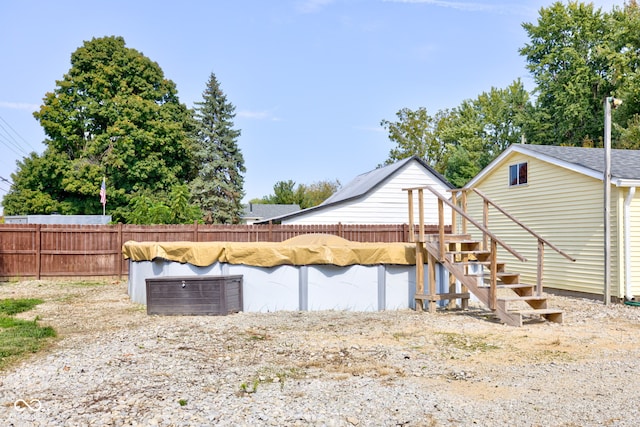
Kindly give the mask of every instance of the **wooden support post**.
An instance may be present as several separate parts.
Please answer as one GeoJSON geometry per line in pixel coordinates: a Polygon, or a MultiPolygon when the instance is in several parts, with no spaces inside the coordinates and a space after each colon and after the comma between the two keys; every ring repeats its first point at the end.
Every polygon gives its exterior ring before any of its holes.
{"type": "MultiPolygon", "coordinates": [[[[451,209],[452,218],[451,219],[451,233],[453,234],[457,234],[457,213],[455,209],[451,209]]],[[[451,200],[452,204],[457,205],[457,191],[453,191],[452,193],[451,200]]]]}
{"type": "Polygon", "coordinates": [[[490,280],[490,309],[494,311],[497,307],[497,242],[493,239],[491,239],[490,260],[491,277],[490,280]]]}
{"type": "MultiPolygon", "coordinates": [[[[466,215],[467,211],[467,194],[466,189],[462,191],[461,204],[461,208],[462,210],[466,215]]],[[[467,222],[466,218],[462,217],[462,228],[461,233],[463,234],[467,234],[467,222]]]]}
{"type": "Polygon", "coordinates": [[[408,203],[409,225],[409,242],[414,242],[415,240],[414,218],[413,195],[413,191],[409,189],[408,191],[407,189],[408,197],[408,203]]]}
{"type": "MultiPolygon", "coordinates": [[[[454,275],[450,273],[448,275],[448,284],[449,282],[448,291],[451,295],[452,294],[456,293],[456,279],[454,275]]],[[[456,308],[457,304],[455,299],[450,299],[448,305],[448,309],[452,309],[456,308]]],[[[462,299],[463,305],[465,300],[466,299],[462,299]]]]}
{"type": "MultiPolygon", "coordinates": [[[[489,205],[488,201],[485,200],[483,203],[483,225],[487,230],[488,228],[489,214],[489,205]]],[[[488,248],[488,238],[487,234],[483,232],[483,250],[487,250],[488,248]]]]}
{"type": "MultiPolygon", "coordinates": [[[[416,294],[420,295],[424,294],[424,246],[423,242],[416,242],[416,252],[415,256],[416,260],[416,294]]],[[[423,300],[416,298],[415,301],[416,307],[416,311],[423,311],[424,307],[423,304],[423,300]]]]}
{"type": "Polygon", "coordinates": [[[542,296],[543,291],[544,255],[544,245],[543,241],[539,239],[538,242],[537,266],[537,272],[536,295],[538,296],[542,296]]]}
{"type": "Polygon", "coordinates": [[[444,227],[445,229],[444,220],[444,204],[442,200],[438,198],[438,214],[439,226],[438,224],[439,230],[439,257],[440,262],[444,262],[445,256],[445,236],[444,227]]]}
{"type": "Polygon", "coordinates": [[[437,291],[436,286],[436,269],[437,259],[428,253],[427,257],[428,261],[427,270],[427,277],[429,289],[429,294],[428,309],[430,313],[435,313],[437,308],[436,303],[436,295],[437,291]]]}
{"type": "MultiPolygon", "coordinates": [[[[461,254],[460,258],[464,266],[463,268],[465,273],[465,274],[469,274],[469,254],[461,254]]],[[[468,299],[462,299],[462,301],[461,308],[465,310],[468,309],[468,305],[469,301],[468,299]]],[[[469,291],[467,287],[462,282],[461,284],[461,293],[468,293],[469,291]]]]}
{"type": "Polygon", "coordinates": [[[425,241],[424,232],[424,195],[423,190],[421,187],[418,191],[419,214],[419,238],[420,242],[424,242],[425,241]]]}

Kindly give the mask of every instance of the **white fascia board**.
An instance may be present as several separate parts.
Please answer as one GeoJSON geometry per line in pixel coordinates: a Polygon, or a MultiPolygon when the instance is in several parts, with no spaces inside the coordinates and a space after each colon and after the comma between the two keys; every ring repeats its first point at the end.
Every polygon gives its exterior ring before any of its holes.
{"type": "Polygon", "coordinates": [[[640,180],[632,179],[613,179],[612,182],[613,183],[618,187],[640,187],[640,180]]]}
{"type": "Polygon", "coordinates": [[[602,173],[573,163],[564,161],[551,156],[538,153],[527,149],[528,144],[514,144],[509,147],[495,159],[468,183],[464,188],[470,188],[479,181],[493,169],[498,165],[503,162],[505,158],[514,152],[520,153],[539,160],[591,177],[595,179],[603,180],[604,178],[602,173]]]}

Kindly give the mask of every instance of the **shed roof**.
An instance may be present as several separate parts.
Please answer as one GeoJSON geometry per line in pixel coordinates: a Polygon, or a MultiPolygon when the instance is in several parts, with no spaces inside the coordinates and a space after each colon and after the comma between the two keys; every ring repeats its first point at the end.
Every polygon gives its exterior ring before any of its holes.
{"type": "Polygon", "coordinates": [[[417,156],[413,156],[388,165],[384,166],[359,175],[319,205],[292,213],[269,219],[278,221],[291,218],[308,213],[308,212],[321,209],[351,200],[360,198],[369,194],[381,185],[397,172],[410,162],[417,162],[444,185],[448,188],[454,188],[454,186],[449,182],[439,173],[432,168],[425,162],[417,156]]]}
{"type": "Polygon", "coordinates": [[[440,181],[449,188],[454,188],[444,177],[428,165],[423,160],[416,156],[413,156],[383,167],[381,167],[359,175],[345,186],[323,202],[320,206],[325,206],[360,197],[367,194],[382,183],[397,171],[412,161],[417,161],[440,181]]]}

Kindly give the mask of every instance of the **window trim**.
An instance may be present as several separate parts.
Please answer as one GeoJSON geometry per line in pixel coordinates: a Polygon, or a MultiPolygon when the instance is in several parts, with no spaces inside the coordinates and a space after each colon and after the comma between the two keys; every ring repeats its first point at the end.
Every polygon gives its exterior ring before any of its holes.
{"type": "Polygon", "coordinates": [[[524,186],[528,185],[528,161],[510,164],[509,167],[509,187],[517,187],[524,186]],[[512,173],[512,172],[515,167],[515,178],[512,173]],[[524,174],[524,180],[522,179],[524,174]]]}

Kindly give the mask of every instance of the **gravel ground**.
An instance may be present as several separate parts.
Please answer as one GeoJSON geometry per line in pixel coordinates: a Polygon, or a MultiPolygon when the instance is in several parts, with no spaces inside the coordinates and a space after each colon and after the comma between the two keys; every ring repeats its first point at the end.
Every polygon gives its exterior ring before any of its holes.
{"type": "Polygon", "coordinates": [[[486,309],[444,311],[434,314],[399,311],[361,313],[337,311],[309,312],[242,313],[225,316],[146,316],[145,307],[129,302],[125,283],[89,284],[32,281],[0,284],[0,298],[39,297],[46,302],[19,316],[30,320],[39,315],[41,324],[54,326],[59,336],[47,349],[5,369],[0,379],[0,425],[14,426],[211,426],[469,426],[636,426],[639,419],[640,384],[634,380],[640,369],[640,350],[635,340],[640,327],[640,307],[614,305],[607,307],[596,301],[552,296],[549,304],[566,310],[564,325],[533,321],[518,329],[498,324],[486,309]]]}

